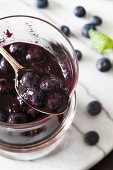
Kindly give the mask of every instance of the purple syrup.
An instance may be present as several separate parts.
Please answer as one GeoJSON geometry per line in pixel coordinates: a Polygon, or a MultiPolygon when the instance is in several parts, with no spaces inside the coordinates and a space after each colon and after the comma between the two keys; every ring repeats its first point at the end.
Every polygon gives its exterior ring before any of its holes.
{"type": "MultiPolygon", "coordinates": [[[[27,87],[33,87],[29,90],[28,88],[28,93],[26,97],[34,106],[36,103],[38,98],[38,103],[41,107],[45,105],[46,106],[50,109],[54,111],[59,110],[64,111],[62,110],[66,108],[68,97],[73,87],[76,80],[75,71],[74,65],[70,57],[67,56],[64,47],[57,45],[51,43],[51,47],[55,52],[56,54],[54,55],[42,47],[37,45],[26,43],[20,42],[16,42],[18,43],[14,43],[4,46],[4,47],[21,65],[27,68],[34,68],[32,69],[39,74],[35,77],[34,73],[28,73],[22,77],[20,78],[23,85],[27,87]],[[58,50],[60,53],[60,57],[57,56],[58,50]],[[37,88],[39,92],[37,94],[37,88]],[[33,95],[31,95],[31,90],[32,92],[33,95]]],[[[22,103],[15,90],[14,82],[15,74],[10,65],[7,65],[7,62],[4,62],[4,69],[0,70],[0,79],[3,80],[4,78],[4,84],[1,84],[1,88],[3,87],[0,92],[0,108],[2,108],[3,112],[5,111],[13,121],[7,121],[10,123],[18,123],[16,122],[23,123],[26,115],[26,123],[39,120],[44,118],[48,116],[40,112],[37,112],[38,116],[34,116],[32,120],[29,113],[29,106],[22,101],[22,103]],[[14,114],[19,114],[17,113],[21,113],[21,118],[16,117],[14,114]],[[17,118],[18,118],[19,121],[17,121],[17,118]],[[23,117],[22,119],[22,115],[23,113],[23,117]],[[4,92],[6,91],[7,93],[4,92]],[[43,114],[44,116],[41,115],[43,114]]],[[[0,54],[0,65],[4,58],[0,54]]],[[[11,34],[8,30],[7,30],[7,34],[10,38],[11,34]]]]}

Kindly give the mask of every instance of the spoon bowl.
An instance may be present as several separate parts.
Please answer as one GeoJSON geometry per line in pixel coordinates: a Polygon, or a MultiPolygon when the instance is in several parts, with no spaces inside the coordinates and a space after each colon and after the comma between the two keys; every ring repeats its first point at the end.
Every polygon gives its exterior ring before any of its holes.
{"type": "MultiPolygon", "coordinates": [[[[64,90],[61,90],[61,92],[57,94],[58,93],[51,95],[49,101],[45,105],[44,101],[46,97],[44,95],[42,91],[38,88],[37,89],[38,84],[35,82],[40,82],[40,78],[41,80],[45,75],[46,74],[36,73],[36,72],[35,68],[26,68],[20,65],[5,49],[1,46],[0,47],[0,52],[4,57],[11,65],[13,68],[15,72],[15,87],[17,94],[21,97],[24,102],[34,109],[45,114],[58,115],[64,114],[68,109],[69,103],[70,101],[68,95],[65,94],[64,90]],[[51,110],[51,106],[49,103],[51,103],[51,100],[58,101],[58,103],[61,103],[62,100],[64,103],[64,105],[58,109],[53,110],[52,108],[51,110]],[[33,76],[29,78],[29,83],[28,80],[26,80],[26,75],[28,75],[28,77],[32,75],[33,76]],[[34,80],[35,78],[36,80],[36,81],[34,80]],[[50,105],[49,107],[47,106],[50,105]]],[[[48,72],[48,76],[50,76],[49,74],[48,72]]],[[[47,77],[47,72],[46,75],[47,77]]]]}

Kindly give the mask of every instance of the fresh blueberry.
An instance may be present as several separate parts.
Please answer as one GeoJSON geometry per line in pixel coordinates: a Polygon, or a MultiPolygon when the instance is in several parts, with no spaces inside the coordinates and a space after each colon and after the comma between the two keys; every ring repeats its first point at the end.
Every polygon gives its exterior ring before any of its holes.
{"type": "Polygon", "coordinates": [[[46,8],[48,5],[48,0],[37,0],[37,7],[40,8],[46,8]]]}
{"type": "Polygon", "coordinates": [[[79,62],[82,58],[82,54],[81,51],[77,50],[75,50],[76,56],[79,62]]]}
{"type": "Polygon", "coordinates": [[[5,58],[1,58],[0,63],[0,71],[6,73],[13,70],[12,69],[12,68],[5,58]]]}
{"type": "Polygon", "coordinates": [[[25,57],[27,50],[26,46],[25,46],[23,42],[23,44],[15,43],[13,44],[11,44],[9,48],[10,53],[15,57],[21,58],[19,57],[25,57]]]}
{"type": "Polygon", "coordinates": [[[45,102],[45,97],[43,93],[43,92],[36,88],[29,88],[25,93],[23,96],[23,97],[28,103],[29,104],[35,107],[40,107],[44,106],[45,102]]]}
{"type": "Polygon", "coordinates": [[[9,116],[8,123],[15,124],[29,123],[28,122],[28,117],[25,113],[19,112],[18,113],[14,113],[9,116]]]}
{"type": "Polygon", "coordinates": [[[42,52],[40,51],[38,47],[31,47],[28,51],[26,56],[26,60],[30,62],[35,62],[35,64],[38,63],[42,63],[40,62],[44,61],[44,57],[42,52]]]}
{"type": "Polygon", "coordinates": [[[99,140],[99,136],[97,132],[93,131],[90,131],[86,133],[84,137],[84,140],[86,144],[91,145],[96,145],[97,144],[99,140]]]}
{"type": "Polygon", "coordinates": [[[54,91],[58,91],[59,90],[61,85],[60,86],[60,81],[56,80],[58,79],[45,78],[45,79],[41,81],[40,85],[40,89],[45,93],[53,92],[54,91]]]}
{"type": "Polygon", "coordinates": [[[29,119],[29,123],[30,122],[42,119],[44,116],[45,118],[45,114],[38,111],[36,111],[36,110],[31,108],[31,109],[28,110],[27,113],[29,119]]]}
{"type": "Polygon", "coordinates": [[[87,107],[87,109],[88,113],[94,116],[100,113],[102,109],[101,103],[97,101],[93,101],[89,103],[87,107]]]}
{"type": "Polygon", "coordinates": [[[81,30],[81,33],[84,37],[89,38],[89,33],[88,33],[90,29],[96,30],[96,28],[95,24],[90,23],[85,25],[84,25],[81,30]]]}
{"type": "Polygon", "coordinates": [[[99,59],[96,64],[98,70],[102,72],[106,72],[110,70],[112,66],[112,65],[109,59],[108,59],[104,57],[100,59],[99,59]]]}
{"type": "Polygon", "coordinates": [[[102,23],[102,19],[98,16],[91,16],[90,19],[91,23],[95,24],[96,25],[101,25],[102,23]]]}
{"type": "Polygon", "coordinates": [[[84,17],[86,15],[86,11],[84,7],[80,6],[77,6],[74,11],[75,16],[80,17],[84,17]]]}
{"type": "Polygon", "coordinates": [[[1,108],[0,111],[0,121],[5,122],[8,120],[8,115],[5,110],[4,112],[1,108]]]}
{"type": "Polygon", "coordinates": [[[62,27],[61,25],[61,31],[67,36],[71,35],[70,34],[70,30],[68,26],[63,25],[62,27]]]}
{"type": "Polygon", "coordinates": [[[2,93],[6,94],[10,92],[11,90],[11,86],[8,80],[6,79],[0,79],[0,93],[2,93]]]}
{"type": "Polygon", "coordinates": [[[20,80],[20,84],[24,87],[26,88],[30,88],[34,86],[37,86],[38,85],[39,77],[36,73],[32,71],[29,71],[25,73],[20,80]]]}

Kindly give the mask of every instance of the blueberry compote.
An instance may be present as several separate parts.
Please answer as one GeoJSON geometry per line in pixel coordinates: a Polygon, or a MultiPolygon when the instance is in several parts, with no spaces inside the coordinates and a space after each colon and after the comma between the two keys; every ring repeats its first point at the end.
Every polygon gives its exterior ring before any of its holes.
{"type": "MultiPolygon", "coordinates": [[[[16,42],[3,47],[16,59],[16,61],[26,68],[32,69],[21,76],[20,81],[21,85],[27,89],[24,95],[30,103],[31,105],[41,107],[45,106],[49,109],[53,111],[61,111],[67,107],[68,97],[70,93],[72,86],[74,84],[75,74],[73,70],[73,74],[69,69],[69,65],[71,61],[68,61],[65,56],[62,52],[63,49],[59,47],[57,48],[52,44],[51,45],[57,53],[56,49],[58,49],[61,51],[60,56],[62,59],[59,64],[58,58],[42,47],[37,45],[26,43],[20,42],[16,42]],[[74,75],[74,80],[73,78],[74,75]]],[[[14,144],[24,144],[33,143],[37,141],[37,136],[45,137],[51,133],[56,129],[57,129],[59,125],[63,120],[66,114],[59,116],[52,116],[52,119],[49,119],[50,116],[35,110],[25,103],[17,93],[15,89],[15,85],[14,78],[15,80],[15,75],[14,71],[8,62],[4,58],[1,54],[0,57],[0,121],[3,122],[13,124],[23,124],[30,123],[38,121],[47,120],[51,123],[44,127],[40,128],[34,128],[34,130],[30,130],[22,131],[17,133],[7,132],[7,134],[3,133],[2,134],[4,137],[1,136],[0,139],[5,138],[4,142],[14,144]]]]}

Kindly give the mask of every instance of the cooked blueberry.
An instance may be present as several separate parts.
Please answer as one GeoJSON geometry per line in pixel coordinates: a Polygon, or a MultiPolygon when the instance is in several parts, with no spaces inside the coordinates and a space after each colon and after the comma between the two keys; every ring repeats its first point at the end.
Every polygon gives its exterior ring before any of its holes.
{"type": "Polygon", "coordinates": [[[81,51],[77,50],[75,50],[75,53],[78,60],[79,62],[82,58],[82,55],[81,51]]]}
{"type": "Polygon", "coordinates": [[[52,94],[48,97],[48,99],[46,105],[50,110],[55,111],[61,112],[65,110],[67,107],[68,101],[68,97],[65,95],[58,93],[54,93],[52,94]]]}
{"type": "Polygon", "coordinates": [[[10,92],[11,91],[11,87],[10,84],[7,79],[0,79],[0,92],[6,94],[10,92]]]}
{"type": "Polygon", "coordinates": [[[74,11],[74,14],[78,17],[84,17],[86,15],[86,11],[84,7],[80,6],[77,6],[74,11]]]}
{"type": "Polygon", "coordinates": [[[11,44],[9,48],[10,53],[15,57],[25,57],[27,50],[26,46],[24,44],[14,43],[16,44],[11,44]]]}
{"type": "Polygon", "coordinates": [[[90,19],[91,23],[95,24],[96,25],[101,25],[102,23],[102,19],[98,16],[91,16],[90,19]]]}
{"type": "Polygon", "coordinates": [[[96,145],[97,144],[99,140],[99,136],[97,132],[94,131],[90,131],[86,133],[84,137],[84,142],[85,140],[86,144],[91,145],[96,145]]]}
{"type": "Polygon", "coordinates": [[[28,117],[30,122],[38,120],[46,116],[45,115],[45,114],[38,111],[36,111],[36,110],[31,108],[31,110],[30,108],[27,112],[28,117]]]}
{"type": "Polygon", "coordinates": [[[8,123],[14,124],[18,124],[27,123],[28,122],[28,118],[26,114],[24,113],[18,112],[20,113],[14,113],[9,116],[8,123]]]}
{"type": "Polygon", "coordinates": [[[55,111],[61,107],[62,105],[62,95],[58,94],[59,93],[55,93],[51,95],[50,95],[47,102],[47,107],[51,110],[55,111]]]}
{"type": "Polygon", "coordinates": [[[61,25],[61,31],[67,36],[71,35],[70,34],[70,30],[68,26],[63,25],[62,27],[61,25]]]}
{"type": "Polygon", "coordinates": [[[87,107],[87,109],[88,113],[94,116],[100,113],[102,109],[101,103],[97,101],[93,101],[89,103],[87,107]]]}
{"type": "Polygon", "coordinates": [[[48,5],[48,0],[37,0],[37,7],[40,8],[46,8],[48,5]]]}
{"type": "Polygon", "coordinates": [[[60,81],[56,80],[58,79],[44,78],[46,79],[42,80],[40,84],[40,88],[43,92],[47,93],[55,91],[58,91],[61,87],[60,81]]]}
{"type": "Polygon", "coordinates": [[[8,115],[5,110],[4,112],[1,108],[0,110],[0,121],[5,122],[6,122],[8,118],[8,115]]]}
{"type": "Polygon", "coordinates": [[[28,88],[30,88],[34,86],[38,86],[39,77],[36,73],[32,71],[29,71],[25,73],[20,80],[20,84],[25,87],[28,88]]]}
{"type": "Polygon", "coordinates": [[[44,57],[42,52],[38,49],[38,47],[33,48],[33,47],[29,49],[26,56],[26,60],[30,62],[34,62],[41,63],[43,60],[44,62],[44,57]]]}
{"type": "Polygon", "coordinates": [[[89,33],[88,33],[90,29],[92,29],[96,30],[96,28],[95,24],[90,23],[85,25],[84,25],[81,30],[81,33],[84,37],[89,38],[89,33]]]}
{"type": "Polygon", "coordinates": [[[42,93],[39,89],[35,88],[31,88],[27,90],[23,97],[24,97],[25,100],[31,105],[35,107],[40,107],[44,106],[45,102],[45,97],[43,93],[43,91],[42,93]]]}
{"type": "Polygon", "coordinates": [[[112,66],[112,65],[109,59],[102,57],[104,58],[99,59],[96,64],[98,70],[102,72],[106,72],[110,70],[112,66]]]}
{"type": "Polygon", "coordinates": [[[1,58],[0,63],[0,71],[6,73],[12,70],[11,66],[10,65],[5,58],[1,58]]]}

